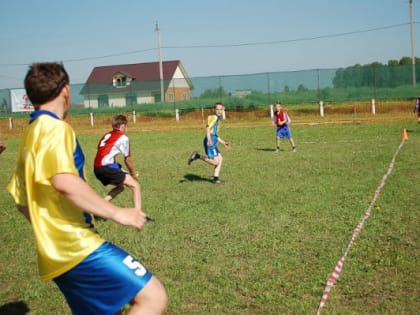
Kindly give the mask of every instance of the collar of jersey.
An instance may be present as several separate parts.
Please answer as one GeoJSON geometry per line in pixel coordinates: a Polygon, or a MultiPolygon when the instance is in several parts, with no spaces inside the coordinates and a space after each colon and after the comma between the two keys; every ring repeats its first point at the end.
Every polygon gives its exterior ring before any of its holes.
{"type": "Polygon", "coordinates": [[[42,115],[48,115],[56,119],[60,119],[56,114],[50,111],[44,110],[37,110],[33,112],[30,115],[31,118],[29,122],[30,123],[34,122],[36,119],[42,115]]]}

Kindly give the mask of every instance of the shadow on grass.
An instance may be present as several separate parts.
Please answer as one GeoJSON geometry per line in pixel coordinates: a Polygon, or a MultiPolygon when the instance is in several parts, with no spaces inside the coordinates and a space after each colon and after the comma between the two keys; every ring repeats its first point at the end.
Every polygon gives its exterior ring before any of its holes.
{"type": "Polygon", "coordinates": [[[180,184],[181,183],[189,181],[192,182],[197,181],[201,181],[212,182],[212,180],[208,178],[203,177],[193,174],[186,174],[182,180],[180,180],[180,184]]]}
{"type": "Polygon", "coordinates": [[[17,315],[23,315],[28,314],[30,310],[26,303],[22,301],[17,301],[19,302],[14,302],[3,304],[0,308],[0,315],[12,315],[10,314],[17,315]]]}
{"type": "Polygon", "coordinates": [[[257,151],[264,151],[269,152],[273,152],[276,150],[273,148],[256,148],[257,151]]]}

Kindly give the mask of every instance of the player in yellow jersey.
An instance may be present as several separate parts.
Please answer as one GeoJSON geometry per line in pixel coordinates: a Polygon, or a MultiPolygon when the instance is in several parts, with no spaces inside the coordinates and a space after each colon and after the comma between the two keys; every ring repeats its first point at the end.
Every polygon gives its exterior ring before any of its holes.
{"type": "Polygon", "coordinates": [[[223,157],[218,148],[217,143],[219,142],[223,144],[225,148],[229,150],[231,147],[230,143],[226,141],[219,137],[218,133],[219,127],[219,123],[223,113],[224,107],[222,103],[218,102],[213,106],[214,114],[208,116],[206,128],[206,135],[203,140],[204,150],[207,156],[201,155],[195,151],[192,152],[188,160],[188,166],[195,160],[200,159],[209,164],[214,166],[214,174],[212,182],[216,184],[222,183],[219,177],[223,161],[223,157]]]}
{"type": "Polygon", "coordinates": [[[132,306],[127,314],[161,314],[165,310],[167,299],[165,289],[158,279],[139,262],[125,251],[102,238],[95,230],[92,214],[111,219],[120,224],[141,229],[146,221],[146,214],[135,208],[120,208],[105,200],[86,183],[84,177],[84,156],[73,129],[64,120],[71,104],[69,78],[62,64],[56,63],[36,63],[31,65],[25,78],[25,86],[26,92],[35,109],[20,141],[18,152],[16,169],[7,188],[14,198],[18,209],[31,222],[38,255],[39,274],[43,280],[53,280],[64,294],[73,314],[117,314],[127,302],[132,306]]]}

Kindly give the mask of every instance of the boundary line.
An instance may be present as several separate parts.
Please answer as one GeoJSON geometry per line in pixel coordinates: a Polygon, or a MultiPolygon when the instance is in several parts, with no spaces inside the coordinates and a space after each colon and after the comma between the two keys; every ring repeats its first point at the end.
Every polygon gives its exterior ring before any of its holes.
{"type": "Polygon", "coordinates": [[[334,269],[331,274],[325,286],[324,291],[319,304],[317,311],[317,315],[320,315],[322,310],[326,303],[330,292],[336,281],[339,277],[345,261],[348,254],[354,242],[358,236],[366,220],[370,217],[372,209],[375,204],[386,181],[388,177],[392,172],[394,167],[395,161],[397,156],[404,144],[405,140],[403,139],[393,156],[387,170],[375,192],[373,197],[363,217],[358,224],[354,231],[351,239],[343,255],[340,259],[336,264],[334,269]]]}

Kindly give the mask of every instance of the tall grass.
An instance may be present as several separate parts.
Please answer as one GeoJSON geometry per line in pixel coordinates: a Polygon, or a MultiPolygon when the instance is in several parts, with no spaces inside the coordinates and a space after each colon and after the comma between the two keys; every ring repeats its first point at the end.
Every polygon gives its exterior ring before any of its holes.
{"type": "MultiPolygon", "coordinates": [[[[234,128],[226,121],[220,135],[234,144],[231,152],[223,151],[224,163],[221,175],[223,183],[216,186],[210,182],[212,168],[198,160],[187,166],[187,158],[192,150],[201,150],[202,130],[131,133],[135,163],[141,176],[144,210],[157,221],[146,225],[140,233],[108,221],[98,221],[98,229],[104,237],[127,249],[148,266],[164,283],[169,295],[168,314],[314,314],[329,276],[350,241],[353,231],[363,215],[401,140],[401,128],[407,128],[409,137],[397,158],[393,171],[381,193],[373,212],[351,250],[339,279],[332,290],[323,314],[416,314],[420,306],[418,262],[419,258],[419,236],[420,128],[413,122],[406,122],[335,125],[307,125],[291,126],[298,152],[292,153],[288,143],[282,143],[281,153],[274,154],[274,129],[267,126],[250,126],[234,128]]],[[[30,307],[30,314],[69,314],[68,306],[53,283],[41,283],[37,273],[36,256],[29,224],[17,213],[10,197],[4,190],[0,190],[0,206],[3,211],[0,220],[2,254],[0,260],[0,308],[9,310],[13,307],[30,307]]],[[[86,155],[88,180],[100,194],[106,191],[93,176],[91,169],[99,134],[84,134],[78,136],[86,155]]],[[[8,139],[8,148],[0,157],[2,172],[0,184],[4,188],[14,166],[17,139],[8,139]]],[[[129,192],[124,192],[114,202],[128,207],[131,199],[129,192]]]]}

